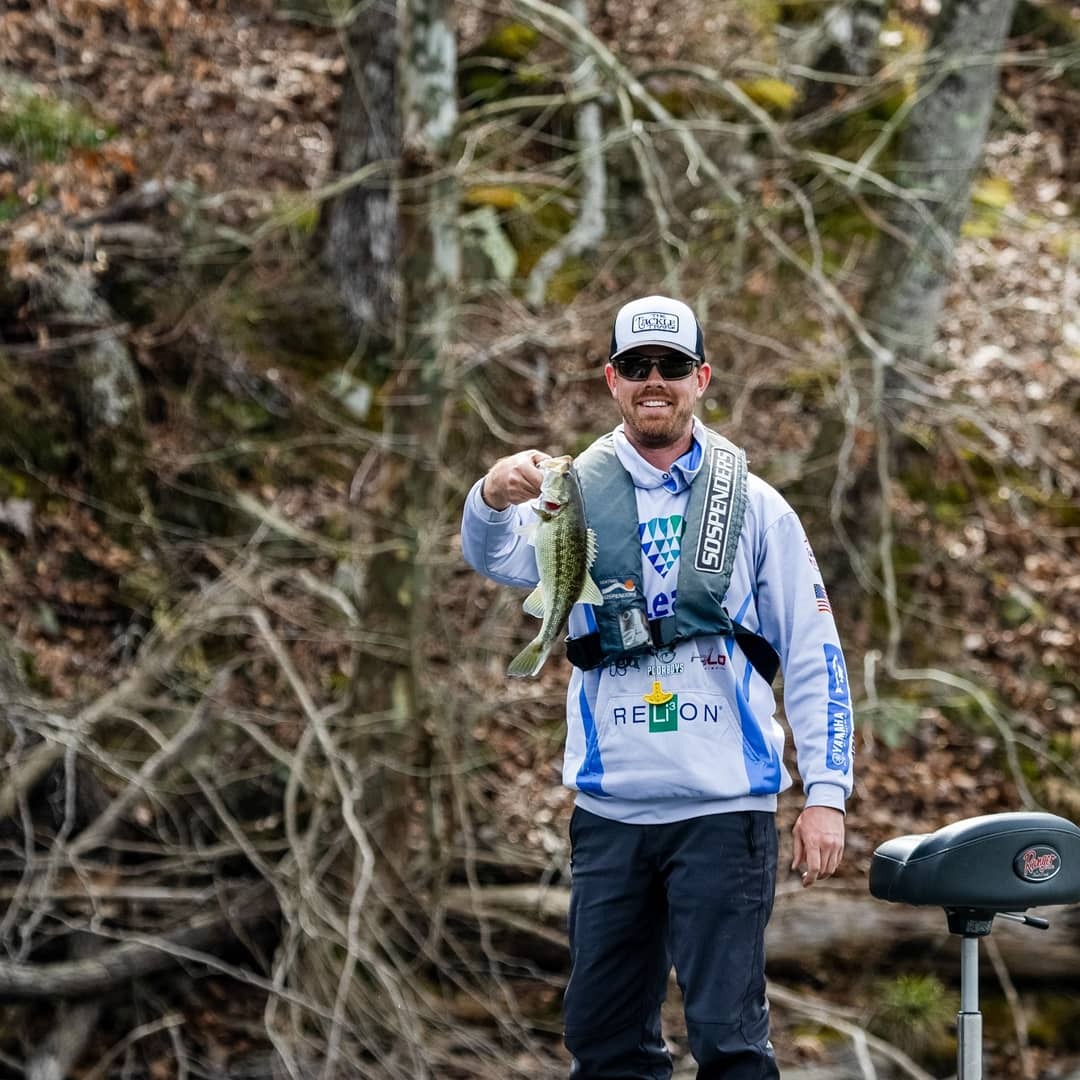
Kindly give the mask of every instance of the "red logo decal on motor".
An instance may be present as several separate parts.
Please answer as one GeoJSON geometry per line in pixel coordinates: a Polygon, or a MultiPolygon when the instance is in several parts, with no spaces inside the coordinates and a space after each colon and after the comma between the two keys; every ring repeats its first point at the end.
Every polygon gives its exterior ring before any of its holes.
{"type": "Polygon", "coordinates": [[[1062,867],[1059,853],[1051,847],[1039,845],[1026,848],[1017,855],[1014,861],[1014,869],[1018,876],[1024,880],[1035,883],[1042,882],[1054,877],[1062,867]]]}

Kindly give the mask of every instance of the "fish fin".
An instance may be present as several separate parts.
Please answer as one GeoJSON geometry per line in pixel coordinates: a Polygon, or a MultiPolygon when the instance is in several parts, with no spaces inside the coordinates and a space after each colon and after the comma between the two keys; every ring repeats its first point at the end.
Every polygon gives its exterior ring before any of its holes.
{"type": "Polygon", "coordinates": [[[590,574],[587,573],[585,579],[581,592],[577,602],[595,605],[601,605],[605,602],[603,595],[590,574]]]}
{"type": "Polygon", "coordinates": [[[586,532],[586,547],[585,562],[587,570],[591,568],[596,559],[598,547],[597,537],[593,529],[587,527],[586,532]]]}
{"type": "Polygon", "coordinates": [[[534,516],[531,520],[518,525],[513,528],[513,532],[523,537],[527,542],[535,547],[535,540],[540,522],[539,518],[534,516]]]}
{"type": "Polygon", "coordinates": [[[511,677],[535,677],[539,672],[547,658],[550,651],[550,645],[545,646],[538,637],[531,642],[511,662],[507,670],[507,675],[511,677]]]}
{"type": "Polygon", "coordinates": [[[535,588],[526,598],[523,603],[523,610],[528,614],[541,619],[545,616],[545,597],[542,583],[538,584],[535,588]]]}

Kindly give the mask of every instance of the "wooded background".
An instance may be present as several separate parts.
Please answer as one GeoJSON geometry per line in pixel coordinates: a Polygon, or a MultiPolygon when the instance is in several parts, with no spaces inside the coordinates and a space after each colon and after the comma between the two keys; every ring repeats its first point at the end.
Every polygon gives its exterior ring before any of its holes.
{"type": "MultiPolygon", "coordinates": [[[[941,914],[871,900],[864,879],[876,843],[980,813],[1036,807],[1080,819],[1080,501],[1080,11],[1067,0],[521,0],[452,4],[445,0],[9,0],[0,19],[0,745],[0,1075],[37,1077],[544,1078],[566,1074],[560,1030],[570,797],[559,785],[566,660],[551,660],[536,681],[508,683],[504,667],[533,631],[515,596],[464,567],[456,535],[465,491],[498,456],[529,446],[573,454],[614,423],[601,372],[615,309],[654,290],[684,297],[699,314],[715,376],[701,411],[802,514],[829,589],[857,695],[857,782],[840,878],[804,893],[783,869],[769,946],[775,1041],[785,1077],[951,1076],[958,962],[941,914]]],[[[1060,1080],[1080,1074],[1080,915],[1057,909],[1049,934],[1001,925],[984,945],[987,1076],[1060,1080]]],[[[681,1077],[693,1075],[673,990],[666,1028],[681,1077]]],[[[781,800],[782,860],[799,788],[781,800]]]]}

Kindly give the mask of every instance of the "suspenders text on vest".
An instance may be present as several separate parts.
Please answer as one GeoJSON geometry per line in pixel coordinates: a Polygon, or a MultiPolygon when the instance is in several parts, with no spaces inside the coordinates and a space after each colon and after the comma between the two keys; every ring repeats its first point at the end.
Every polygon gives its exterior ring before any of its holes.
{"type": "Polygon", "coordinates": [[[744,451],[717,433],[707,430],[703,466],[691,486],[678,575],[677,613],[649,621],[643,587],[636,498],[633,481],[616,456],[611,432],[587,448],[574,462],[583,495],[587,524],[596,533],[598,551],[591,573],[605,599],[603,605],[592,607],[598,629],[593,633],[567,640],[567,658],[585,671],[631,655],[652,651],[700,635],[733,636],[755,669],[771,684],[779,669],[779,658],[768,641],[732,620],[722,605],[730,583],[746,508],[747,465],[744,451]]]}

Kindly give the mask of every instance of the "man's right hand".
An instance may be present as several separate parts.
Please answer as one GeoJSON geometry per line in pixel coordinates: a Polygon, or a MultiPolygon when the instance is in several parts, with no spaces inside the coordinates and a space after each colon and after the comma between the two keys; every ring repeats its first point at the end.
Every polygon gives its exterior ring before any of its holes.
{"type": "Polygon", "coordinates": [[[485,475],[481,489],[481,498],[493,510],[502,510],[513,504],[522,504],[540,495],[542,476],[538,463],[551,456],[533,448],[498,460],[485,475]]]}

